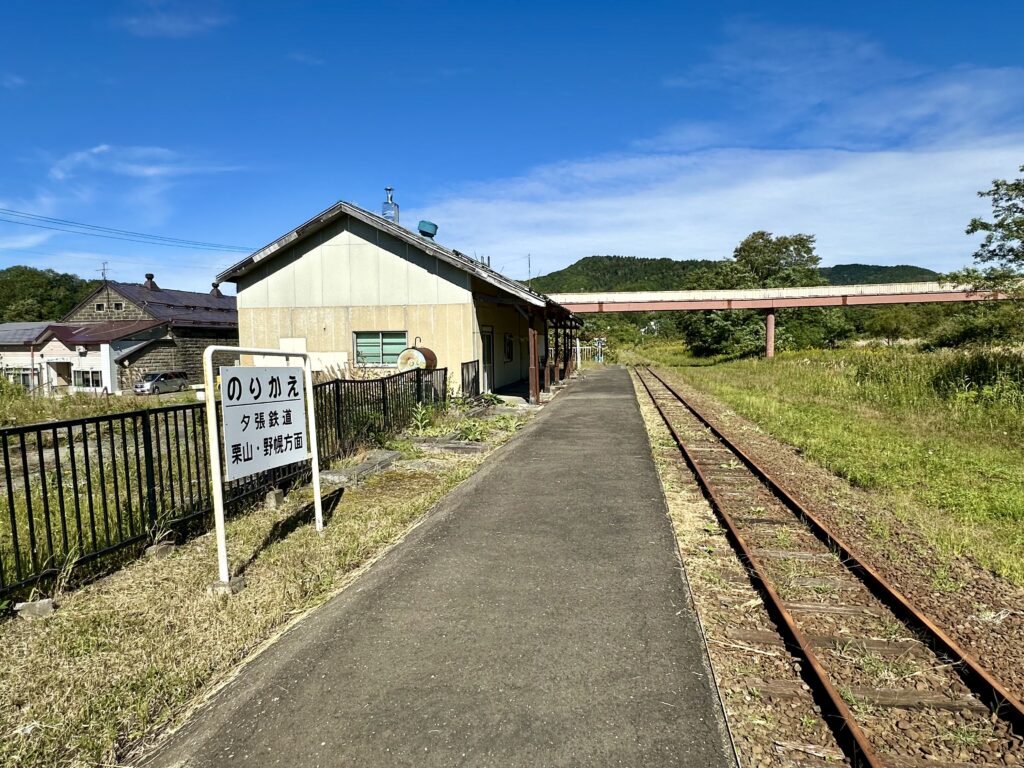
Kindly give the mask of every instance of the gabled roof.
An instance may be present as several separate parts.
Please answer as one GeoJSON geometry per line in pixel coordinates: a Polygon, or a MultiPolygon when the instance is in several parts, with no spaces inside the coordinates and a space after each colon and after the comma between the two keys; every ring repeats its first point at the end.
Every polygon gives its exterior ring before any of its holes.
{"type": "Polygon", "coordinates": [[[103,344],[125,338],[146,331],[166,325],[166,323],[158,320],[121,320],[117,321],[109,321],[63,324],[54,324],[50,326],[50,330],[57,339],[67,346],[103,344]]]}
{"type": "Polygon", "coordinates": [[[0,324],[0,345],[7,346],[19,346],[33,344],[43,336],[50,325],[46,320],[39,322],[12,322],[0,324]]]}
{"type": "Polygon", "coordinates": [[[237,326],[236,298],[232,296],[216,295],[209,293],[152,288],[142,284],[110,281],[100,286],[66,316],[69,317],[91,301],[95,295],[109,288],[138,306],[152,318],[162,322],[169,322],[172,326],[231,327],[237,326]]]}
{"type": "Polygon", "coordinates": [[[347,215],[392,236],[473,276],[533,306],[560,308],[541,294],[534,292],[526,286],[455,250],[446,248],[431,240],[418,235],[394,223],[347,202],[340,201],[290,232],[257,251],[218,275],[217,281],[235,281],[252,270],[262,262],[272,258],[288,247],[325,228],[341,217],[347,215]]]}

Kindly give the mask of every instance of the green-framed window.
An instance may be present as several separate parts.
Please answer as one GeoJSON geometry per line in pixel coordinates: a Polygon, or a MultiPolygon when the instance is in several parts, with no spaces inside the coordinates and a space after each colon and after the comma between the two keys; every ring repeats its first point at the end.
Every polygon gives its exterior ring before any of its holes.
{"type": "Polygon", "coordinates": [[[354,341],[355,361],[357,365],[376,366],[392,366],[396,364],[400,354],[407,346],[407,332],[403,331],[399,332],[364,331],[354,333],[354,341]]]}

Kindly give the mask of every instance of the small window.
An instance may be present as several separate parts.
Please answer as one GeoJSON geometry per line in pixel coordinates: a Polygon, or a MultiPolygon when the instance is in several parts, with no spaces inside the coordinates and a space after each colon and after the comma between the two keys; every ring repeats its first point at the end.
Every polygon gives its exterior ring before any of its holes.
{"type": "Polygon", "coordinates": [[[102,375],[100,371],[80,370],[73,371],[73,380],[74,386],[84,388],[95,388],[97,389],[102,387],[102,375]]]}
{"type": "Polygon", "coordinates": [[[113,310],[116,311],[123,311],[124,307],[124,306],[123,302],[113,302],[113,310]]]}
{"type": "Polygon", "coordinates": [[[504,362],[512,362],[514,358],[514,338],[512,334],[504,334],[504,362]]]}
{"type": "Polygon", "coordinates": [[[12,382],[20,385],[27,389],[32,388],[32,373],[31,369],[24,369],[13,368],[5,370],[5,375],[8,380],[12,382]]]}
{"type": "Polygon", "coordinates": [[[407,346],[407,335],[406,331],[398,332],[386,332],[373,331],[354,333],[354,357],[357,365],[372,366],[396,366],[399,355],[407,346]]]}
{"type": "Polygon", "coordinates": [[[106,311],[105,310],[105,303],[101,302],[99,302],[95,304],[95,311],[100,312],[106,311]]]}

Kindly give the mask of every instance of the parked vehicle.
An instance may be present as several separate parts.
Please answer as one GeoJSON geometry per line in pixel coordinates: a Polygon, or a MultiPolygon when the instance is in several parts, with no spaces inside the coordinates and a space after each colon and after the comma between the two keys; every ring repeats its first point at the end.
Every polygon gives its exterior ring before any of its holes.
{"type": "Polygon", "coordinates": [[[134,393],[138,395],[153,394],[159,394],[178,391],[185,391],[190,387],[187,373],[183,371],[165,371],[163,372],[152,372],[144,375],[142,379],[134,384],[134,393]]]}

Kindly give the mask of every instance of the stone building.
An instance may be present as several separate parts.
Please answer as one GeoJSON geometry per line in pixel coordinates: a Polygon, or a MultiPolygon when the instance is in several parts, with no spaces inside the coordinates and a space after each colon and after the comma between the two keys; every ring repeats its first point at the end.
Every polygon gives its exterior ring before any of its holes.
{"type": "Polygon", "coordinates": [[[223,295],[216,283],[209,293],[163,289],[158,286],[153,274],[147,274],[145,282],[140,284],[106,281],[54,326],[54,335],[68,347],[88,351],[94,348],[106,350],[99,366],[107,391],[130,388],[134,382],[150,371],[184,370],[193,384],[202,381],[202,354],[205,347],[214,344],[238,344],[236,297],[223,295]]]}
{"type": "Polygon", "coordinates": [[[216,284],[209,293],[162,289],[148,273],[145,283],[137,284],[106,281],[59,322],[0,324],[0,370],[9,379],[45,393],[78,392],[114,392],[128,389],[147,372],[184,370],[193,384],[202,382],[202,352],[208,344],[238,344],[235,297],[222,294],[216,284]]]}

